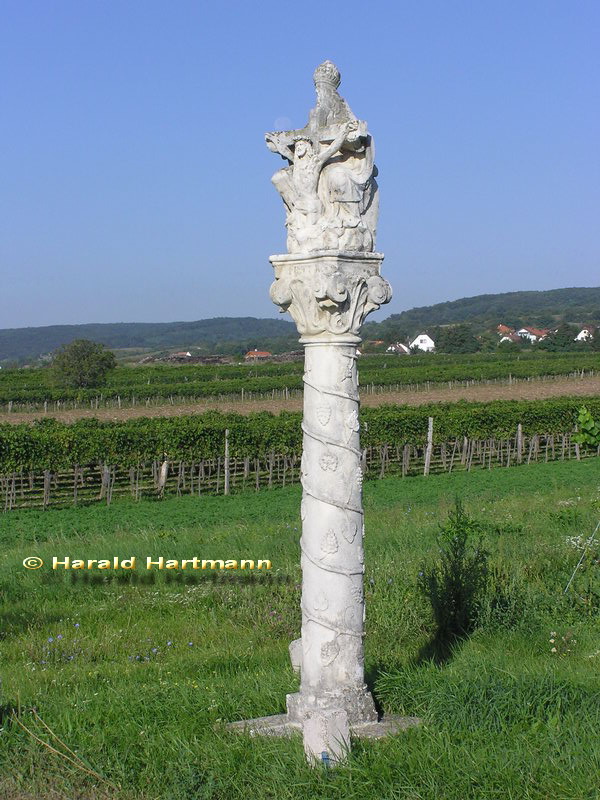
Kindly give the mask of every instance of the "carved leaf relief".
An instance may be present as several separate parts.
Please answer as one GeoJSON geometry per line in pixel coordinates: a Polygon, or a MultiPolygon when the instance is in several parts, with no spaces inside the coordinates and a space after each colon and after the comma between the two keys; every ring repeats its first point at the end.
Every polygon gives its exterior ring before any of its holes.
{"type": "Polygon", "coordinates": [[[339,547],[338,541],[335,532],[331,529],[322,537],[321,544],[321,550],[325,553],[330,555],[336,553],[339,547]]]}

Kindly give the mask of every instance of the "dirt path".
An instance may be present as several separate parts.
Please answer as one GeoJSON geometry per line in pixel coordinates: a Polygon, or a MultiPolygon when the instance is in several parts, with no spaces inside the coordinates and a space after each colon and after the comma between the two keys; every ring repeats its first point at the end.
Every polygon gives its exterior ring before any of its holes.
{"type": "MultiPolygon", "coordinates": [[[[441,386],[437,389],[426,389],[395,391],[372,394],[363,391],[361,405],[368,407],[390,404],[420,405],[432,403],[466,400],[481,402],[505,399],[531,400],[565,396],[600,396],[600,375],[576,379],[564,377],[553,379],[525,381],[511,384],[478,384],[470,386],[441,386]]],[[[294,396],[287,400],[280,398],[272,400],[268,398],[241,401],[236,399],[225,401],[207,400],[201,403],[127,408],[120,409],[76,410],[54,412],[0,413],[0,422],[18,423],[29,422],[49,416],[68,423],[81,418],[97,418],[105,420],[123,420],[141,417],[167,417],[199,413],[212,409],[235,412],[244,414],[264,410],[276,413],[280,411],[299,411],[302,407],[302,397],[294,396]]]]}

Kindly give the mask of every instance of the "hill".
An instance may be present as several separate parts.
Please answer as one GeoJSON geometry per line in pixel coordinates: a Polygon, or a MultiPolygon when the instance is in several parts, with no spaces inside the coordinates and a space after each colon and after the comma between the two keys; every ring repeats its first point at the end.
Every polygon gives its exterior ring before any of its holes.
{"type": "Polygon", "coordinates": [[[238,352],[242,349],[271,346],[285,349],[297,346],[297,335],[295,326],[291,321],[282,319],[262,319],[251,317],[218,317],[210,319],[188,322],[156,323],[119,323],[63,325],[9,329],[0,330],[0,362],[13,360],[20,361],[34,360],[77,338],[85,338],[99,342],[113,349],[133,349],[142,351],[194,347],[203,353],[224,352],[238,352]]]}
{"type": "Polygon", "coordinates": [[[380,323],[368,323],[363,330],[367,338],[402,339],[432,327],[466,322],[471,323],[477,332],[495,328],[500,322],[516,328],[526,325],[541,327],[553,327],[563,322],[581,324],[592,322],[600,323],[600,287],[588,288],[568,288],[543,291],[528,291],[481,295],[415,308],[392,315],[380,323]]]}
{"type": "MultiPolygon", "coordinates": [[[[295,325],[287,319],[263,319],[251,317],[219,317],[210,319],[188,322],[156,323],[116,323],[48,326],[0,330],[0,361],[32,361],[79,337],[100,342],[113,349],[132,351],[132,355],[174,349],[195,348],[199,354],[223,353],[236,354],[255,347],[276,352],[297,348],[297,336],[295,325]]],[[[382,322],[368,322],[363,329],[365,339],[403,340],[425,329],[463,322],[471,323],[477,333],[493,328],[501,322],[516,328],[525,325],[552,327],[562,322],[577,323],[600,322],[600,287],[485,294],[412,309],[392,315],[382,322]]]]}

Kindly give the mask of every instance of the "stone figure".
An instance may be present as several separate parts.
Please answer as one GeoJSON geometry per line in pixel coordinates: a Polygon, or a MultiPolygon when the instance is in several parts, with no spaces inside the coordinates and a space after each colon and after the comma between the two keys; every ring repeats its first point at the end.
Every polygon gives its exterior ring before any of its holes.
{"type": "Polygon", "coordinates": [[[286,209],[287,245],[289,253],[307,253],[323,250],[350,252],[372,252],[374,248],[378,208],[377,170],[374,163],[374,144],[365,122],[357,119],[346,102],[339,94],[340,73],[332,62],[326,60],[315,70],[314,79],[317,97],[316,107],[310,111],[308,124],[301,130],[266,133],[267,146],[288,161],[288,166],[274,174],[272,181],[282,197],[286,209]]]}

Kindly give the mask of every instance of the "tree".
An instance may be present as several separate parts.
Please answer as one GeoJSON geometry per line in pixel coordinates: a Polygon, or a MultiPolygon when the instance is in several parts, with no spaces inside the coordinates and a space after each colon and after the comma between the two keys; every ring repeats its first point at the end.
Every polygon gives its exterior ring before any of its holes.
{"type": "Polygon", "coordinates": [[[490,353],[495,352],[498,346],[498,334],[494,331],[485,331],[476,337],[482,352],[490,353]]]}
{"type": "Polygon", "coordinates": [[[473,336],[470,324],[458,324],[450,327],[440,328],[438,338],[435,339],[437,351],[447,353],[473,353],[478,351],[482,348],[480,342],[473,336]]]}
{"type": "Polygon", "coordinates": [[[578,346],[581,343],[574,341],[579,331],[577,327],[564,323],[559,326],[555,332],[549,335],[539,343],[539,349],[546,350],[551,352],[566,351],[579,349],[578,346]]]}
{"type": "Polygon", "coordinates": [[[507,340],[499,342],[497,348],[499,352],[506,353],[519,353],[523,348],[523,342],[519,342],[507,340]]]}
{"type": "Polygon", "coordinates": [[[86,388],[98,386],[104,382],[108,372],[116,367],[116,359],[114,353],[99,343],[84,339],[77,339],[63,346],[56,351],[52,363],[55,379],[62,385],[73,388],[86,388]]]}

